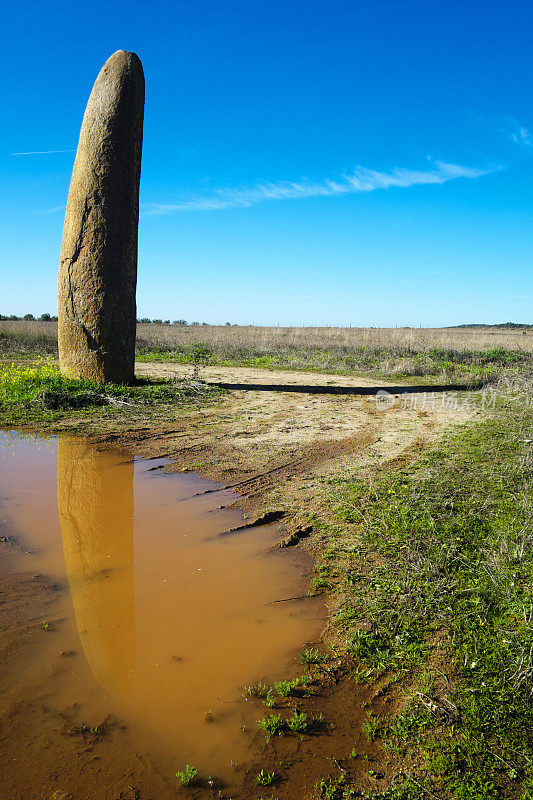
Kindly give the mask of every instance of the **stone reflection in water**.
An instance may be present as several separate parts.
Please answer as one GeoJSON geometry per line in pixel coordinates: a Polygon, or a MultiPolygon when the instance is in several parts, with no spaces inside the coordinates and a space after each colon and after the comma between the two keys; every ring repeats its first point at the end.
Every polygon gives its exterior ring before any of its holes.
{"type": "Polygon", "coordinates": [[[135,664],[134,588],[133,577],[133,527],[134,505],[133,482],[134,466],[133,462],[102,468],[95,446],[61,436],[58,441],[58,467],[57,496],[64,555],[78,630],[87,661],[96,679],[106,692],[125,692],[131,681],[135,664]]]}

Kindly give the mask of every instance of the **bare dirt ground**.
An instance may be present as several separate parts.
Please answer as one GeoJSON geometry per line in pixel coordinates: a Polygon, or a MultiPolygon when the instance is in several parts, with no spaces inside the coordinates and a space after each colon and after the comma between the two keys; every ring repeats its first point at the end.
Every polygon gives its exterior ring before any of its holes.
{"type": "MultiPolygon", "coordinates": [[[[319,555],[321,540],[305,527],[309,515],[319,508],[323,512],[329,479],[401,467],[442,435],[447,428],[483,413],[467,393],[458,393],[456,399],[442,394],[412,394],[392,396],[384,408],[371,396],[279,392],[274,385],[340,386],[380,387],[379,382],[344,376],[238,368],[203,368],[201,378],[209,382],[272,384],[274,391],[230,391],[214,404],[198,407],[161,420],[123,417],[119,423],[111,420],[93,441],[123,445],[143,458],[169,457],[171,471],[192,470],[236,489],[236,504],[253,520],[274,509],[283,514],[280,532],[283,543],[299,544],[319,555]]],[[[242,787],[237,793],[205,784],[181,790],[162,779],[146,754],[130,751],[117,725],[95,734],[83,727],[75,708],[65,718],[57,718],[47,708],[48,685],[20,686],[16,679],[17,669],[29,659],[46,657],[39,622],[55,591],[40,577],[10,572],[7,551],[0,583],[0,653],[5,690],[0,711],[0,768],[2,777],[0,800],[83,800],[164,800],[173,796],[254,800],[262,795],[287,800],[301,800],[316,797],[315,781],[324,776],[347,774],[363,791],[377,790],[375,778],[368,778],[368,755],[374,771],[386,778],[395,766],[368,743],[360,728],[369,703],[375,713],[391,713],[397,701],[383,686],[357,686],[339,663],[332,662],[316,685],[317,697],[295,703],[302,711],[322,711],[329,725],[322,735],[275,737],[266,747],[260,734],[252,763],[241,773],[242,787]],[[274,789],[257,786],[254,778],[261,767],[283,773],[284,781],[274,789]],[[359,759],[348,758],[352,747],[359,753],[359,759]]],[[[138,376],[168,377],[190,375],[192,367],[160,363],[137,364],[138,376]]],[[[324,641],[334,642],[333,631],[324,632],[324,641]]]]}
{"type": "MultiPolygon", "coordinates": [[[[345,474],[369,466],[381,468],[410,458],[438,437],[448,426],[462,423],[480,411],[472,400],[477,393],[433,393],[429,387],[427,392],[392,395],[382,407],[373,394],[363,396],[336,394],[295,393],[275,390],[276,385],[347,387],[360,387],[386,390],[391,384],[357,377],[230,367],[205,367],[200,375],[204,381],[215,382],[272,385],[274,391],[231,391],[217,404],[188,414],[153,431],[145,427],[128,429],[112,435],[122,443],[136,446],[140,455],[147,457],[166,456],[174,459],[174,469],[190,469],[226,484],[235,482],[241,495],[251,495],[264,504],[271,490],[287,492],[286,482],[303,478],[321,483],[324,476],[345,474]]],[[[137,375],[156,377],[183,377],[191,374],[191,366],[147,363],[137,365],[137,375]]]]}

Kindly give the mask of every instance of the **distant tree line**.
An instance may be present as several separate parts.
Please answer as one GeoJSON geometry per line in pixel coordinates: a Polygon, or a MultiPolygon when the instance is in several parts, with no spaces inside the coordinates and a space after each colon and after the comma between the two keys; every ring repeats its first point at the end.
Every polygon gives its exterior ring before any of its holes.
{"type": "MultiPolygon", "coordinates": [[[[45,313],[36,318],[33,314],[26,314],[22,316],[12,315],[6,315],[0,314],[0,321],[6,320],[15,321],[57,321],[59,317],[45,313]]],[[[196,321],[190,322],[190,323],[182,319],[172,321],[159,319],[145,318],[136,319],[138,323],[153,324],[175,325],[182,326],[208,326],[209,323],[205,322],[200,323],[196,321]]],[[[230,326],[233,324],[226,321],[225,326],[230,326]]]]}
{"type": "MultiPolygon", "coordinates": [[[[186,325],[195,326],[207,326],[210,324],[206,322],[199,323],[198,321],[187,322],[186,320],[182,319],[172,321],[168,320],[156,319],[145,318],[136,319],[138,323],[149,324],[160,324],[167,325],[188,326],[186,325]]],[[[230,326],[233,324],[227,321],[224,326],[230,326]]]]}
{"type": "MultiPolygon", "coordinates": [[[[450,329],[487,328],[510,329],[526,329],[533,328],[533,324],[529,323],[523,323],[507,322],[498,324],[479,323],[463,324],[452,326],[446,326],[450,329]]],[[[137,319],[136,323],[185,326],[208,326],[210,323],[194,321],[190,322],[183,319],[174,320],[174,321],[144,317],[144,318],[137,319]]],[[[0,321],[4,320],[19,321],[57,321],[58,317],[48,313],[44,313],[37,317],[32,314],[26,314],[22,316],[0,314],[0,321]]],[[[235,323],[226,322],[224,326],[233,326],[238,325],[235,323]]]]}
{"type": "Polygon", "coordinates": [[[457,326],[449,326],[452,328],[487,328],[510,329],[515,329],[532,328],[533,324],[522,323],[506,322],[507,323],[494,324],[478,323],[455,325],[457,326]]]}
{"type": "Polygon", "coordinates": [[[33,314],[26,314],[22,316],[12,315],[6,315],[0,314],[0,320],[25,321],[32,321],[36,320],[41,321],[57,321],[59,317],[45,313],[36,318],[33,314]]]}

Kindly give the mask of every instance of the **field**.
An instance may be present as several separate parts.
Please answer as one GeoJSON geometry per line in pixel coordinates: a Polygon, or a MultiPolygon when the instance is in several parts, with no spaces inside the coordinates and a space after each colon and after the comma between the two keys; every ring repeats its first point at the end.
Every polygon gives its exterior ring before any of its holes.
{"type": "Polygon", "coordinates": [[[279,327],[223,326],[177,326],[138,324],[138,339],[145,342],[150,346],[185,346],[194,341],[215,347],[246,347],[266,351],[287,348],[309,347],[326,349],[363,348],[369,350],[388,349],[401,352],[425,352],[432,349],[455,350],[523,349],[531,352],[533,348],[533,331],[525,329],[521,331],[508,331],[497,328],[479,329],[363,328],[307,327],[302,328],[279,327]]]}
{"type": "MultiPolygon", "coordinates": [[[[165,361],[203,365],[245,366],[274,369],[291,369],[343,374],[372,374],[378,377],[420,378],[482,382],[501,377],[502,368],[508,371],[517,365],[529,362],[533,349],[533,329],[505,330],[498,328],[468,329],[294,328],[229,326],[194,326],[139,323],[137,327],[137,358],[143,361],[165,361]]],[[[21,356],[39,354],[55,355],[57,351],[57,323],[34,321],[0,321],[0,351],[21,356]]]]}
{"type": "MultiPolygon", "coordinates": [[[[286,349],[313,348],[335,351],[350,348],[372,350],[388,350],[400,353],[421,353],[436,349],[452,351],[512,350],[533,352],[533,329],[469,328],[389,328],[279,327],[176,325],[138,323],[137,330],[138,347],[166,351],[182,348],[189,348],[196,344],[204,345],[216,351],[246,349],[267,353],[286,349]]],[[[1,320],[0,325],[0,335],[19,338],[21,342],[41,342],[43,347],[53,348],[57,338],[57,323],[52,321],[20,321],[1,320]]]]}
{"type": "MultiPolygon", "coordinates": [[[[168,457],[171,471],[192,471],[238,491],[234,505],[252,522],[272,513],[280,522],[280,545],[304,548],[316,562],[309,593],[322,595],[328,611],[327,628],[306,655],[312,692],[292,697],[277,696],[272,686],[256,699],[264,732],[253,745],[237,799],[340,800],[365,797],[374,800],[529,800],[533,797],[532,456],[532,333],[494,329],[302,329],[138,325],[137,385],[104,388],[62,378],[55,364],[55,323],[0,322],[3,361],[0,406],[2,424],[90,435],[93,442],[119,444],[140,458],[168,457]],[[327,725],[312,731],[306,721],[322,717],[327,725]],[[455,382],[453,391],[432,386],[455,382]],[[382,404],[376,392],[389,391],[382,404]]],[[[90,742],[101,771],[114,777],[107,787],[95,783],[94,800],[107,800],[135,786],[140,798],[153,796],[155,784],[137,759],[125,784],[111,769],[118,746],[112,735],[90,742]]],[[[189,788],[159,786],[158,798],[214,796],[201,775],[189,788]]],[[[50,734],[36,760],[44,765],[55,750],[72,760],[59,735],[50,734]]]]}

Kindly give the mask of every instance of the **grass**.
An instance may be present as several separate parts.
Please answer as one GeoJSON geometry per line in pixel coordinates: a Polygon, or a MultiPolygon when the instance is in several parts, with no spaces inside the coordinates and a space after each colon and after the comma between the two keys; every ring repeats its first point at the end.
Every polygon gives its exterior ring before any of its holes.
{"type": "MultiPolygon", "coordinates": [[[[511,798],[533,799],[533,535],[532,531],[533,411],[528,399],[529,354],[522,350],[497,346],[482,351],[479,345],[467,349],[393,344],[385,346],[317,345],[311,343],[244,345],[208,344],[203,352],[192,339],[175,358],[210,362],[336,371],[366,370],[373,374],[491,380],[497,376],[511,384],[522,374],[525,391],[522,400],[509,396],[500,402],[492,417],[452,433],[415,464],[375,475],[330,480],[330,520],[313,520],[323,537],[324,557],[332,566],[315,580],[341,601],[337,618],[358,681],[372,683],[384,677],[403,700],[398,714],[385,720],[370,712],[362,727],[367,736],[401,762],[416,765],[413,773],[366,797],[384,800],[409,800],[431,796],[461,800],[493,800],[511,798]]],[[[140,383],[132,387],[103,387],[63,378],[53,364],[45,360],[31,366],[4,364],[0,369],[0,422],[44,421],[71,414],[113,414],[120,410],[145,415],[153,407],[168,408],[195,397],[196,388],[162,381],[140,383]]],[[[276,713],[257,723],[268,739],[310,722],[300,711],[287,719],[276,713]]],[[[259,683],[245,692],[273,704],[297,691],[280,681],[271,688],[259,683]]],[[[317,797],[344,798],[360,796],[348,783],[326,778],[317,789],[317,797]]],[[[315,648],[305,648],[298,661],[310,668],[325,659],[315,648]]],[[[174,352],[161,349],[161,360],[174,352]]]]}
{"type": "Polygon", "coordinates": [[[312,714],[308,715],[302,712],[295,710],[291,716],[285,719],[279,714],[274,714],[257,721],[259,728],[264,732],[267,743],[273,737],[290,731],[294,733],[317,732],[324,728],[325,724],[323,714],[312,714]]]}
{"type": "Polygon", "coordinates": [[[327,656],[320,653],[316,648],[307,647],[298,655],[297,659],[300,664],[303,664],[308,666],[313,665],[317,665],[327,660],[327,656]]]}
{"type": "MultiPolygon", "coordinates": [[[[432,798],[442,800],[435,795],[429,794],[420,783],[411,778],[401,778],[383,791],[361,791],[350,786],[345,776],[341,774],[340,778],[330,776],[317,782],[315,786],[316,791],[315,800],[425,800],[432,798]]],[[[371,778],[376,776],[371,769],[368,774],[371,778]]]]}
{"type": "Polygon", "coordinates": [[[279,735],[283,730],[285,726],[285,723],[282,716],[278,714],[273,714],[263,719],[258,720],[257,724],[264,733],[267,743],[274,736],[279,735]]]}
{"type": "Polygon", "coordinates": [[[137,327],[137,351],[139,360],[156,360],[205,365],[238,366],[348,374],[365,374],[388,378],[421,379],[425,381],[488,382],[496,380],[503,370],[514,372],[526,362],[532,363],[533,334],[530,330],[472,329],[408,329],[320,328],[260,328],[251,326],[203,327],[142,325],[137,327]]]}
{"type": "Polygon", "coordinates": [[[279,778],[275,772],[269,772],[261,769],[256,778],[256,784],[263,786],[274,786],[279,780],[279,778]]]}
{"type": "Polygon", "coordinates": [[[270,688],[269,690],[263,699],[264,704],[268,707],[271,708],[275,707],[277,703],[277,698],[273,691],[270,688]]]}
{"type": "MultiPolygon", "coordinates": [[[[449,381],[464,383],[496,381],[503,371],[513,374],[532,360],[533,334],[532,330],[506,330],[495,328],[449,329],[281,328],[277,327],[160,325],[151,323],[137,325],[137,359],[144,361],[169,361],[186,364],[256,367],[277,370],[287,369],[337,374],[365,374],[383,378],[397,378],[431,383],[449,381]]],[[[0,351],[16,357],[32,357],[38,354],[57,354],[57,323],[40,321],[0,321],[0,351]]]]}
{"type": "Polygon", "coordinates": [[[499,348],[490,351],[441,349],[434,348],[420,352],[414,352],[403,347],[316,347],[308,345],[272,347],[260,349],[243,341],[240,345],[216,344],[204,345],[194,341],[186,345],[149,347],[137,346],[138,361],[159,361],[185,364],[196,363],[199,367],[211,365],[224,366],[237,366],[275,370],[309,371],[330,374],[363,374],[380,378],[421,379],[429,384],[433,382],[489,383],[498,379],[503,369],[513,374],[521,364],[531,363],[532,358],[529,352],[499,348]]]}
{"type": "Polygon", "coordinates": [[[57,355],[57,323],[24,322],[12,323],[0,322],[0,352],[12,356],[29,356],[57,355]]]}
{"type": "Polygon", "coordinates": [[[62,375],[53,361],[42,358],[30,365],[22,365],[11,362],[0,362],[0,425],[19,425],[27,423],[43,423],[86,412],[94,419],[97,409],[100,416],[126,412],[147,415],[150,409],[173,408],[199,400],[208,401],[221,394],[220,390],[195,381],[139,380],[130,385],[101,384],[86,380],[70,379],[62,375]]]}
{"type": "MultiPolygon", "coordinates": [[[[137,339],[139,347],[163,351],[171,348],[188,347],[193,343],[217,348],[226,346],[233,347],[243,346],[264,352],[290,348],[311,347],[331,351],[339,348],[386,349],[416,353],[435,349],[461,351],[487,351],[499,349],[525,351],[533,351],[533,326],[504,329],[500,327],[426,328],[296,327],[239,325],[229,326],[200,326],[145,324],[137,323],[137,339]]],[[[0,336],[17,335],[29,342],[32,337],[43,337],[53,347],[57,348],[57,321],[27,320],[0,320],[0,336]]]]}
{"type": "Polygon", "coordinates": [[[312,690],[309,686],[309,676],[301,676],[290,680],[282,680],[275,682],[272,687],[262,683],[253,684],[244,687],[244,694],[248,697],[260,698],[266,706],[270,708],[275,707],[279,699],[312,694],[312,690]]]}
{"type": "Polygon", "coordinates": [[[294,695],[298,689],[302,684],[306,684],[304,680],[300,678],[297,678],[289,681],[283,680],[274,683],[273,687],[275,692],[281,697],[286,698],[294,695]]]}
{"type": "Polygon", "coordinates": [[[379,728],[380,722],[379,718],[372,715],[371,712],[367,712],[367,717],[361,726],[362,730],[366,735],[370,742],[372,742],[375,740],[377,732],[379,728]]]}
{"type": "Polygon", "coordinates": [[[180,782],[182,786],[186,787],[192,784],[198,774],[198,770],[193,766],[187,765],[183,771],[177,771],[176,776],[180,782]]]}
{"type": "Polygon", "coordinates": [[[295,711],[291,717],[287,721],[287,726],[291,731],[296,732],[305,732],[309,726],[309,719],[307,714],[300,712],[295,711]]]}
{"type": "MultiPolygon", "coordinates": [[[[495,349],[532,350],[532,329],[504,330],[498,328],[478,329],[410,328],[306,327],[220,326],[204,326],[200,327],[137,324],[138,344],[153,348],[163,348],[187,346],[193,342],[210,347],[230,346],[235,347],[243,345],[260,351],[307,347],[320,348],[331,351],[339,348],[386,349],[420,352],[432,349],[473,350],[483,351],[495,349]]],[[[6,323],[18,325],[22,323],[6,323]]]]}
{"type": "Polygon", "coordinates": [[[271,688],[262,683],[258,683],[250,685],[244,687],[244,691],[246,695],[251,697],[262,698],[266,697],[270,689],[271,688]]]}
{"type": "Polygon", "coordinates": [[[376,797],[450,797],[459,800],[494,800],[505,797],[533,798],[533,455],[533,406],[527,399],[507,398],[490,419],[471,424],[447,436],[438,447],[410,467],[379,475],[375,480],[353,479],[332,482],[331,504],[341,524],[330,531],[331,545],[350,580],[337,583],[344,600],[336,622],[343,628],[357,674],[372,682],[384,675],[399,687],[409,686],[401,711],[388,722],[369,714],[362,728],[370,739],[379,739],[386,750],[421,767],[409,782],[376,797]]]}

